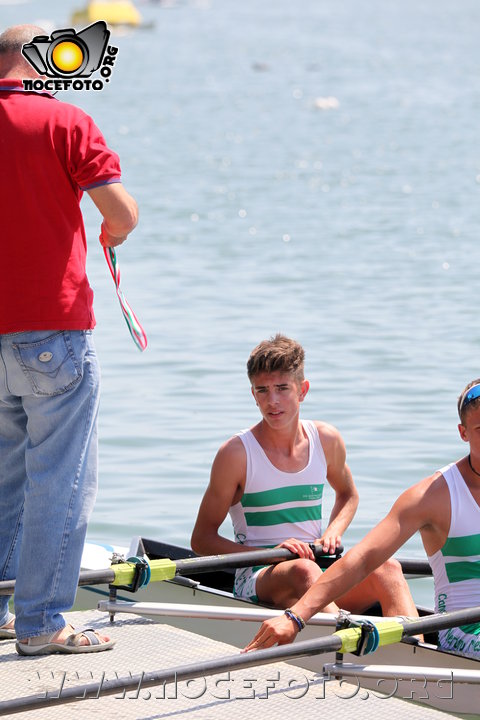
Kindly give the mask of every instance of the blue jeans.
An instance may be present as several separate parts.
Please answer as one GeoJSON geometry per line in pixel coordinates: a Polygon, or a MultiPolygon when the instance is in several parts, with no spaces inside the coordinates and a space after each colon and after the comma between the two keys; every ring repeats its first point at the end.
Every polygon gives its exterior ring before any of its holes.
{"type": "MultiPolygon", "coordinates": [[[[16,619],[15,628],[18,639],[53,633],[66,625],[61,613],[71,608],[74,602],[87,525],[95,500],[97,485],[97,424],[100,374],[91,331],[33,331],[0,335],[0,580],[16,579],[14,598],[16,619]]],[[[6,622],[8,615],[8,597],[0,595],[0,626],[6,622]]]]}

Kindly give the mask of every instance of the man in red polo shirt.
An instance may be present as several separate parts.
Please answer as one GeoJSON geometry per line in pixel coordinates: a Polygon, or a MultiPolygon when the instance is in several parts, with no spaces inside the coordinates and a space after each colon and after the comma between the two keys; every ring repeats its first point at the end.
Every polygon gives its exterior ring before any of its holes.
{"type": "Polygon", "coordinates": [[[77,634],[60,614],[73,606],[87,524],[95,499],[97,479],[97,422],[99,387],[99,369],[92,338],[95,323],[92,292],[86,274],[86,238],[80,204],[83,191],[87,191],[103,217],[100,240],[106,248],[121,244],[138,222],[137,202],[123,188],[118,155],[111,151],[93,120],[78,107],[61,102],[46,92],[24,92],[22,80],[39,76],[20,53],[23,45],[45,32],[36,26],[13,26],[0,35],[0,200],[1,206],[0,263],[0,518],[0,580],[16,578],[15,618],[8,612],[8,597],[0,597],[0,638],[17,637],[17,652],[30,655],[57,652],[92,652],[110,648],[114,641],[89,629],[77,634]]]}

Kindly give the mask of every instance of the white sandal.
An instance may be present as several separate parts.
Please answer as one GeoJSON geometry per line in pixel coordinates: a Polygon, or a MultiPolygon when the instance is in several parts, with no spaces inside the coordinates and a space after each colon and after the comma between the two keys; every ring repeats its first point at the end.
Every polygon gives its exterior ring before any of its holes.
{"type": "Polygon", "coordinates": [[[7,621],[4,625],[0,627],[0,639],[15,639],[16,637],[15,628],[7,628],[6,626],[15,618],[14,614],[9,612],[7,621]]]}
{"type": "Polygon", "coordinates": [[[56,653],[75,654],[100,652],[111,648],[115,645],[115,640],[104,641],[97,631],[92,628],[86,628],[75,631],[63,642],[51,641],[55,634],[56,635],[58,631],[48,635],[29,638],[27,642],[16,642],[16,651],[21,655],[27,656],[52,654],[56,653]],[[82,638],[89,640],[87,645],[80,645],[82,638]]]}

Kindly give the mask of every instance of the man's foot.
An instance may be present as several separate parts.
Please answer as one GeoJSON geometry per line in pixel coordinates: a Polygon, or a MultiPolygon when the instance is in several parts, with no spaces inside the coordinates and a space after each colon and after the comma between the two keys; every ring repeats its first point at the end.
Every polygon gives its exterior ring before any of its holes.
{"type": "Polygon", "coordinates": [[[65,653],[72,654],[100,652],[112,648],[115,642],[107,636],[103,636],[92,628],[86,628],[75,631],[72,626],[68,625],[53,634],[40,636],[17,642],[16,645],[17,652],[21,655],[41,655],[57,653],[65,653]]]}
{"type": "Polygon", "coordinates": [[[2,626],[0,626],[0,639],[13,639],[16,637],[15,628],[14,630],[15,616],[11,613],[9,613],[8,621],[2,626]]]}

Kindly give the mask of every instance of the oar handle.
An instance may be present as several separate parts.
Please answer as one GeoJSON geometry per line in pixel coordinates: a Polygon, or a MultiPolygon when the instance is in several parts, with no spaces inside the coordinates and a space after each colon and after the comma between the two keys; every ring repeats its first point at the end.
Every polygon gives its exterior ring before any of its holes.
{"type": "Polygon", "coordinates": [[[401,566],[403,573],[407,574],[425,576],[432,576],[432,569],[428,561],[419,559],[415,559],[401,558],[396,558],[399,562],[401,566]]]}
{"type": "MultiPolygon", "coordinates": [[[[229,568],[250,567],[257,565],[266,565],[298,558],[298,555],[285,548],[274,548],[264,550],[250,551],[213,556],[196,556],[173,561],[167,558],[150,561],[151,581],[160,581],[173,578],[177,575],[188,575],[211,571],[215,572],[229,568]]],[[[132,583],[137,569],[132,561],[113,565],[109,568],[97,570],[85,570],[80,572],[78,586],[105,584],[112,584],[125,587],[132,583]]],[[[332,556],[324,556],[319,545],[312,545],[317,563],[322,567],[327,567],[336,560],[343,550],[341,545],[337,550],[337,554],[332,556]]],[[[0,595],[10,595],[14,592],[15,580],[0,581],[0,595]]]]}
{"type": "MultiPolygon", "coordinates": [[[[186,576],[208,572],[216,572],[229,569],[267,565],[298,558],[297,554],[285,548],[273,548],[211,556],[196,556],[179,559],[174,561],[167,558],[152,559],[148,563],[148,580],[143,576],[139,580],[138,571],[143,572],[139,564],[140,558],[132,558],[132,562],[123,563],[111,566],[116,576],[111,584],[124,589],[130,589],[133,593],[139,587],[146,585],[150,581],[156,582],[172,579],[177,576],[186,576]]],[[[318,563],[322,562],[325,567],[335,561],[343,548],[338,549],[338,555],[332,556],[324,556],[319,546],[311,545],[318,563]]]]}
{"type": "MultiPolygon", "coordinates": [[[[212,556],[198,556],[176,560],[176,575],[196,574],[208,571],[217,571],[232,568],[252,567],[258,565],[266,565],[288,560],[298,559],[298,555],[286,548],[273,548],[271,549],[241,552],[212,556]]],[[[327,567],[339,557],[343,551],[343,546],[339,547],[335,555],[325,555],[320,546],[312,543],[311,546],[317,563],[322,567],[327,567]]]]}

